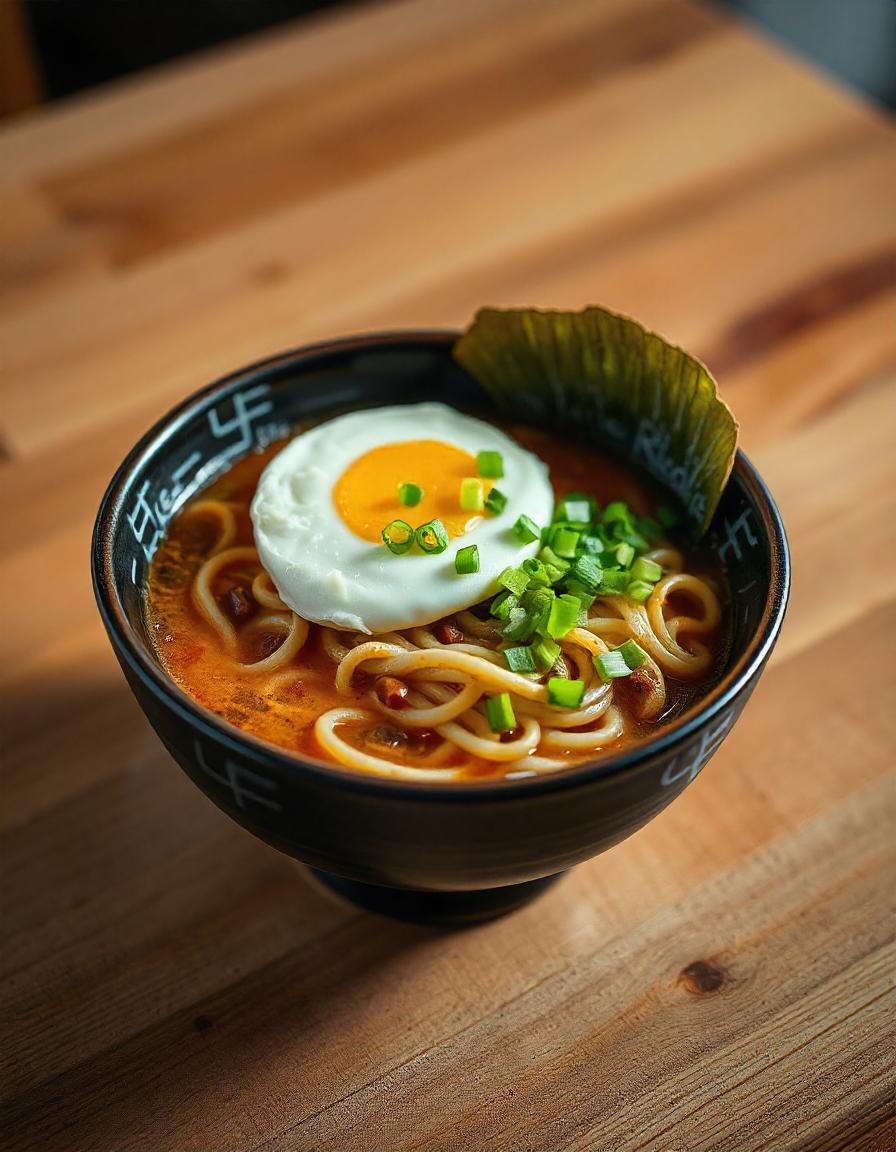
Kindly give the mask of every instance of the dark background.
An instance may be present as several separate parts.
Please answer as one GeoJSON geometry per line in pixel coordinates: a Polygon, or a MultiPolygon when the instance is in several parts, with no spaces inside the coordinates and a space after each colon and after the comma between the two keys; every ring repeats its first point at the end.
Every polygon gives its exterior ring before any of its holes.
{"type": "MultiPolygon", "coordinates": [[[[343,6],[336,0],[0,0],[20,7],[21,52],[30,53],[36,99],[56,99],[160,63],[326,9],[343,6]]],[[[880,103],[896,108],[896,0],[705,0],[729,9],[880,103]]],[[[34,98],[5,106],[8,113],[34,102],[34,98]]]]}

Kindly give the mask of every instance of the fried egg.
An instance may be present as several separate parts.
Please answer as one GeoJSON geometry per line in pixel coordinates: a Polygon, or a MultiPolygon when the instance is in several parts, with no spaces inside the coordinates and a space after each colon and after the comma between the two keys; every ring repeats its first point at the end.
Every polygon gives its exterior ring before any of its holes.
{"type": "Polygon", "coordinates": [[[426,624],[479,602],[497,591],[498,574],[538,551],[539,540],[522,545],[513,532],[514,523],[522,513],[541,525],[550,523],[554,500],[546,464],[495,427],[437,402],[363,410],[335,418],[299,434],[270,461],[261,476],[250,510],[259,557],[285,603],[304,619],[336,628],[374,634],[426,624]],[[461,481],[477,476],[477,453],[497,451],[503,460],[503,478],[481,481],[486,495],[493,484],[508,498],[501,513],[462,511],[460,500],[461,481]],[[393,554],[382,541],[382,529],[396,518],[417,527],[435,518],[443,522],[449,539],[445,551],[428,555],[415,547],[402,555],[393,554]],[[455,571],[455,553],[473,543],[478,546],[480,571],[462,576],[455,571]],[[399,484],[415,484],[424,490],[420,502],[411,508],[399,502],[399,484]]]}

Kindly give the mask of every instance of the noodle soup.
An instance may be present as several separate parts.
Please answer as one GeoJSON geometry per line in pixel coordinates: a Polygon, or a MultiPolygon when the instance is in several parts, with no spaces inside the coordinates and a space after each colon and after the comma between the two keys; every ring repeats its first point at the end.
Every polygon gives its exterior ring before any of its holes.
{"type": "Polygon", "coordinates": [[[708,690],[723,666],[725,593],[721,572],[708,552],[687,547],[657,492],[619,463],[528,427],[471,431],[465,440],[459,412],[430,435],[422,406],[407,406],[418,438],[390,442],[400,417],[381,429],[370,413],[362,414],[370,446],[349,435],[343,460],[321,451],[307,468],[281,465],[315,429],[246,456],[179,511],[152,561],[146,608],[156,655],[169,676],[198,703],[249,734],[287,750],[364,772],[433,782],[553,773],[648,737],[708,690]],[[270,503],[274,492],[300,504],[303,517],[270,503]],[[304,566],[322,554],[319,572],[304,566]],[[410,543],[397,524],[415,529],[410,543]],[[308,527],[317,515],[325,527],[308,527]]]}

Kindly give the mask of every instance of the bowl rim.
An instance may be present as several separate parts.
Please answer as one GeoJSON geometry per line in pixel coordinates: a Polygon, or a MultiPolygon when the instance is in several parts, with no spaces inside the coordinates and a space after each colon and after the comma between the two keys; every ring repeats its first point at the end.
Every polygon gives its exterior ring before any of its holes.
{"type": "Polygon", "coordinates": [[[761,669],[777,639],[787,607],[791,580],[790,553],[781,515],[764,481],[739,447],[732,467],[758,509],[762,530],[769,542],[771,575],[760,624],[746,649],[707,695],[651,737],[597,760],[586,760],[557,773],[513,779],[495,778],[465,782],[419,782],[367,774],[285,750],[242,731],[196,702],[172,680],[147,649],[126,615],[114,574],[112,551],[113,529],[123,513],[125,495],[132,476],[214,397],[224,395],[284,367],[304,366],[360,349],[410,343],[450,347],[461,333],[449,328],[386,330],[335,338],[296,347],[257,361],[195,390],[156,420],[124,457],[104,492],[94,524],[91,543],[91,575],[96,602],[113,647],[144,686],[183,721],[236,753],[269,760],[287,776],[311,777],[315,782],[342,786],[356,792],[446,802],[468,802],[472,800],[510,800],[577,787],[636,769],[670,752],[711,721],[738,697],[761,669]]]}

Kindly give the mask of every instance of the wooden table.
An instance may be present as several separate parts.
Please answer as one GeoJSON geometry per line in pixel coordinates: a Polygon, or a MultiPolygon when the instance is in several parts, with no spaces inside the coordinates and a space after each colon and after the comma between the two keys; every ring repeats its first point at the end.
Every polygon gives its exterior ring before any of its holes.
{"type": "Polygon", "coordinates": [[[414,0],[342,11],[8,124],[0,134],[0,262],[2,389],[3,622],[2,993],[5,1149],[233,1152],[296,1150],[612,1150],[893,1149],[887,991],[892,974],[893,642],[896,146],[883,115],[711,9],[681,0],[414,0]],[[150,421],[190,390],[247,361],[308,340],[381,326],[462,325],[480,303],[576,306],[595,301],[632,313],[709,360],[742,423],[744,444],[779,499],[795,551],[791,612],[773,660],[742,721],[706,773],[648,829],[572,874],[536,905],[485,927],[445,936],[359,914],[319,895],[289,860],[249,837],[207,802],[167,757],[132,700],[100,628],[87,579],[88,533],[101,492],[120,457],[150,421]]]}

